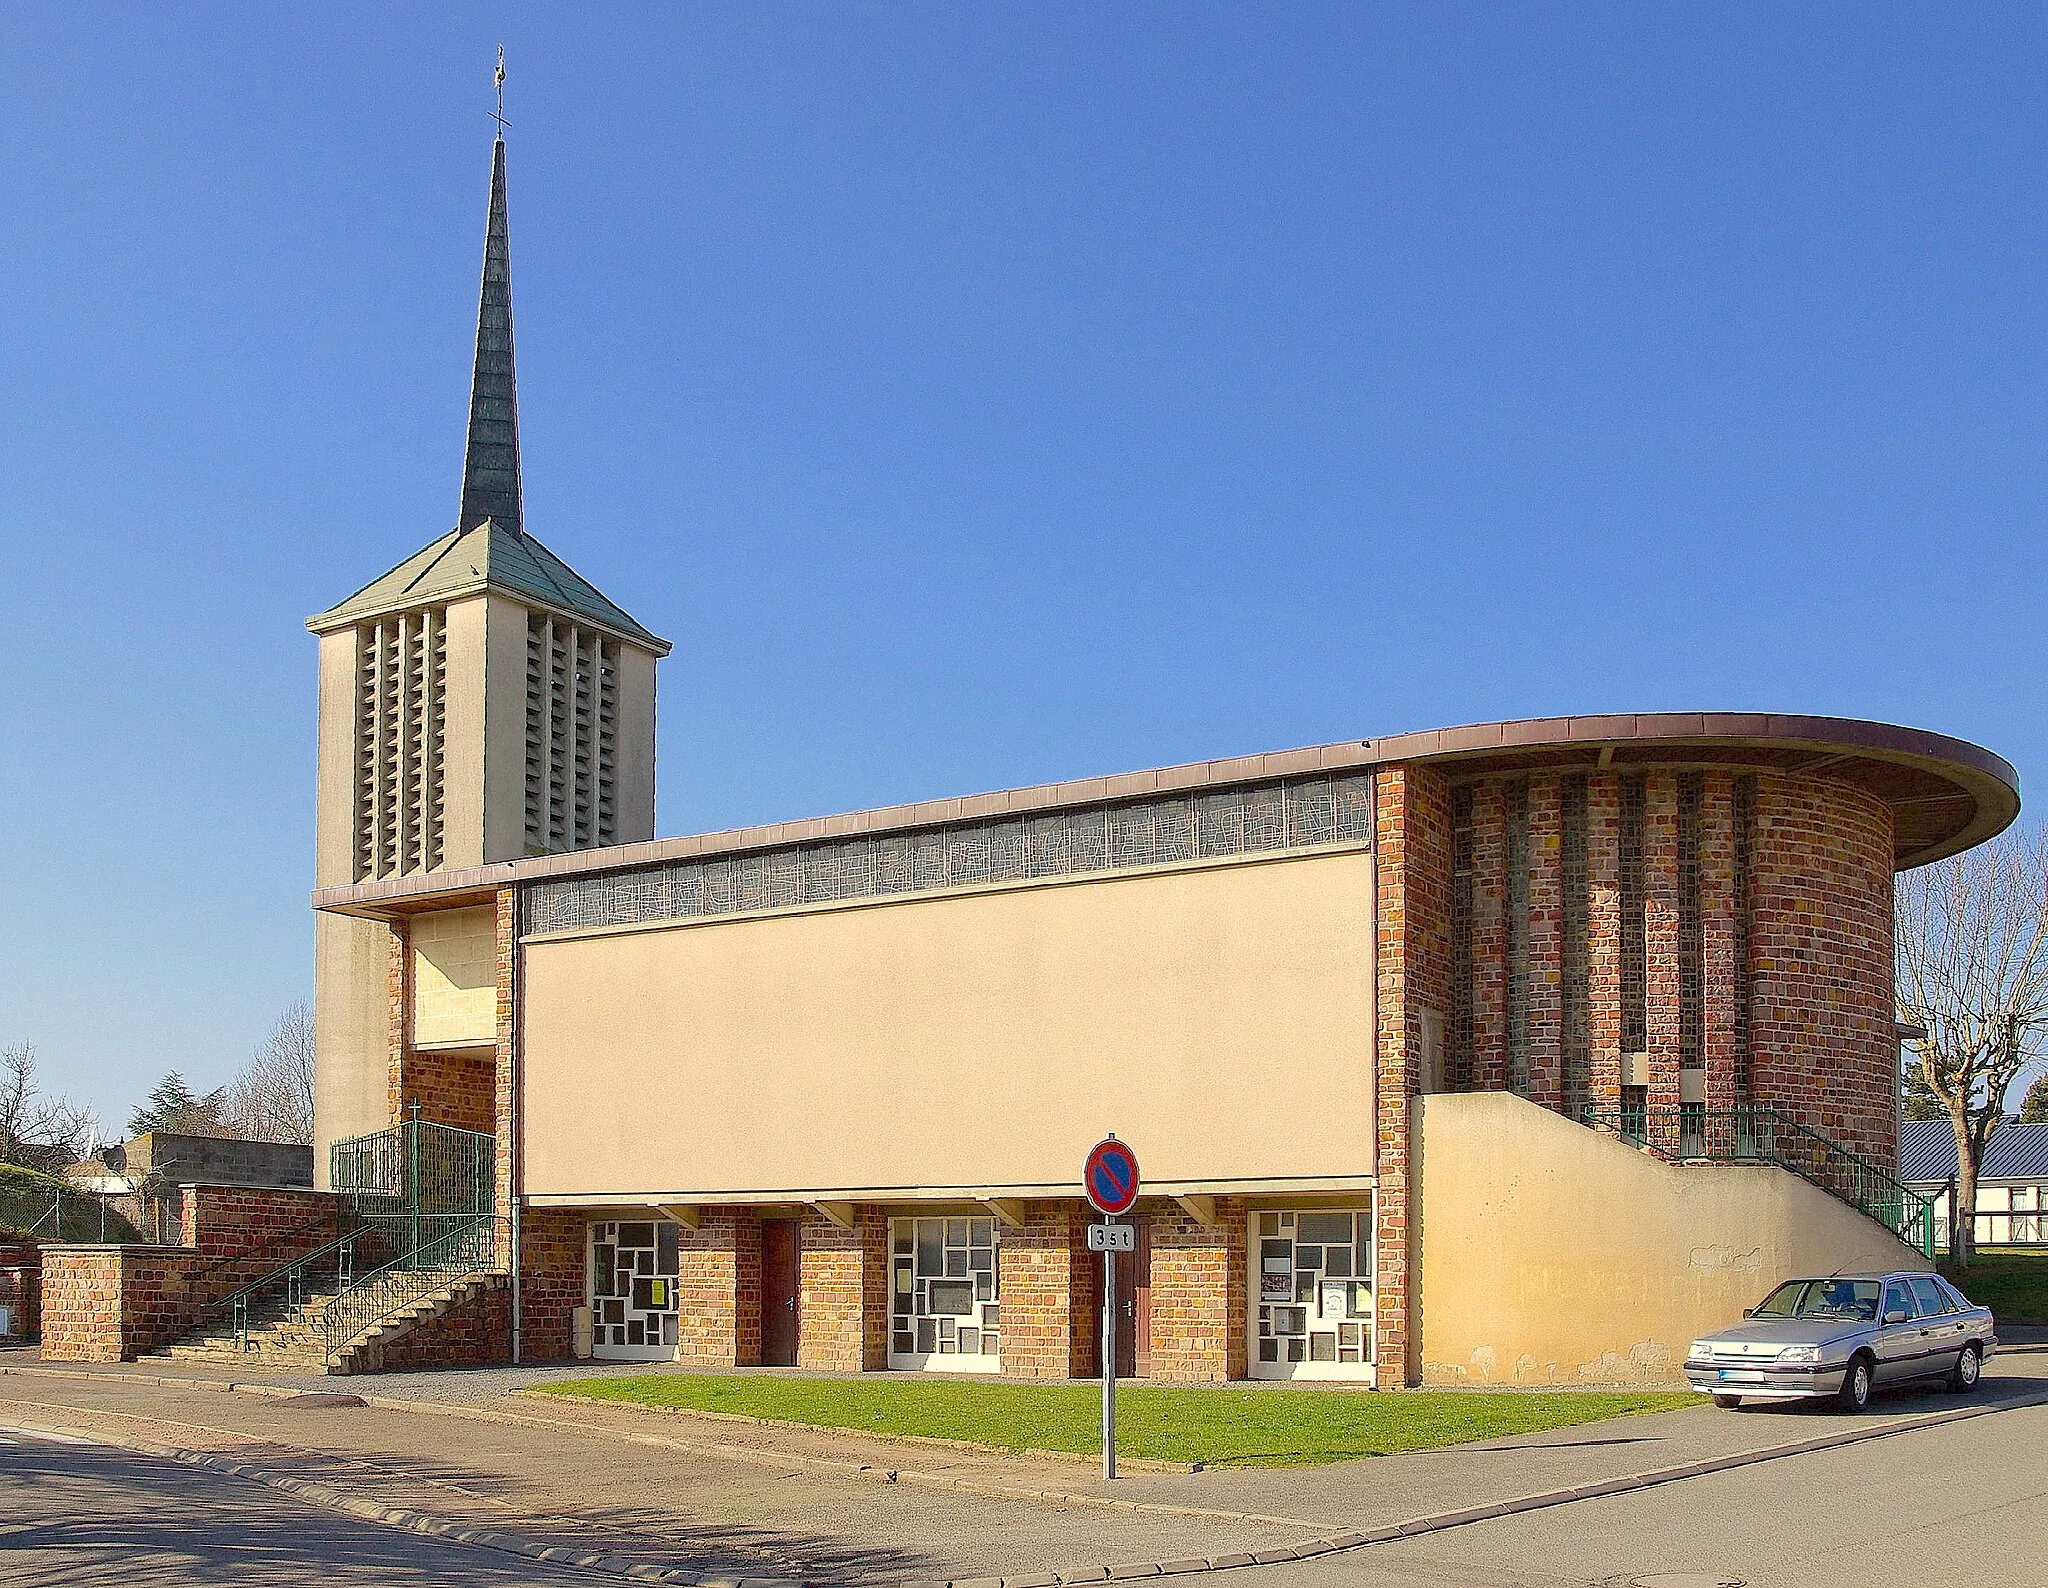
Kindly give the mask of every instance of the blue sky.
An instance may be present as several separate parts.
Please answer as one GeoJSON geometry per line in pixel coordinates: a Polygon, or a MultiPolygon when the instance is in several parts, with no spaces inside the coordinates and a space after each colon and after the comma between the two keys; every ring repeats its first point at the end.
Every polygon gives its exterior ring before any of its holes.
{"type": "Polygon", "coordinates": [[[566,8],[46,7],[0,23],[0,1040],[36,1040],[50,1081],[94,1101],[112,1126],[167,1068],[216,1085],[309,983],[313,645],[301,622],[446,530],[455,515],[486,183],[493,48],[508,46],[513,256],[528,527],[677,648],[661,672],[659,828],[667,834],[1464,721],[1604,710],[1754,708],[1883,717],[1979,740],[2041,779],[2048,227],[2048,16],[2035,7],[1052,5],[619,8],[569,22],[566,8]]]}

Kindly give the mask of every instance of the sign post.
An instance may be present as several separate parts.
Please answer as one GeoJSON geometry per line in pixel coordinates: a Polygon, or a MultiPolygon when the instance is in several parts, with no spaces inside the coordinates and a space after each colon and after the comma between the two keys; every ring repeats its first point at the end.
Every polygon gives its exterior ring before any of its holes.
{"type": "Polygon", "coordinates": [[[1135,1231],[1131,1225],[1117,1222],[1117,1216],[1128,1211],[1137,1201],[1140,1181],[1139,1168],[1134,1152],[1112,1133],[1092,1149],[1084,1162],[1083,1188],[1088,1201],[1105,1216],[1102,1225],[1088,1228],[1088,1248],[1102,1253],[1104,1269],[1101,1331],[1103,1472],[1105,1479],[1115,1479],[1115,1385],[1117,1358],[1117,1317],[1116,1264],[1119,1251],[1135,1251],[1135,1231]]]}

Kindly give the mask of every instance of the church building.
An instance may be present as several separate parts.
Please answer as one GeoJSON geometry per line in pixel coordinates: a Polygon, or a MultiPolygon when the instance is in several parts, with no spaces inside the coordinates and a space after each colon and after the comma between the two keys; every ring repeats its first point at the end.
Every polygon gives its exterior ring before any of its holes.
{"type": "Polygon", "coordinates": [[[1101,1258],[1087,1251],[1082,1155],[1109,1130],[1133,1146],[1145,1177],[1123,1275],[1125,1373],[1165,1381],[1324,1379],[1366,1384],[1674,1382],[1691,1334],[1729,1320],[1794,1268],[1930,1265],[1921,1199],[1897,1184],[1897,1054],[1891,981],[1893,876],[1991,837],[2018,813],[2017,775],[1994,753],[1935,733],[1862,721],[1752,713],[1596,715],[1405,733],[722,832],[655,836],[657,636],[540,542],[522,514],[503,138],[495,144],[461,515],[451,531],[311,621],[319,664],[317,887],[318,1174],[337,1192],[370,1141],[418,1119],[486,1143],[497,1289],[463,1293],[482,1321],[423,1320],[405,1361],[596,1358],[1065,1378],[1096,1372],[1101,1258]]]}

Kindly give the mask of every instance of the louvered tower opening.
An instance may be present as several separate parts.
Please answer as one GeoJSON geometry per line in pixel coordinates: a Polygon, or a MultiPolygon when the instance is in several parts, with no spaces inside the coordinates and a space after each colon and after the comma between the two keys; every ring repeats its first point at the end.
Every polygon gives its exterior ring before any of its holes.
{"type": "Polygon", "coordinates": [[[529,615],[526,678],[525,848],[532,855],[607,845],[617,842],[616,790],[619,641],[598,630],[543,613],[529,615]]]}
{"type": "Polygon", "coordinates": [[[355,728],[355,789],[354,878],[361,881],[434,869],[443,861],[443,746],[445,727],[446,663],[445,608],[431,607],[362,624],[358,629],[355,728]]]}

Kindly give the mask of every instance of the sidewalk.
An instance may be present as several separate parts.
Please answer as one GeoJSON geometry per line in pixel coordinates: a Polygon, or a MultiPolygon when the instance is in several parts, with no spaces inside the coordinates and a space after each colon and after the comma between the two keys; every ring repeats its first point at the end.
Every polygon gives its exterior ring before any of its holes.
{"type": "Polygon", "coordinates": [[[1822,1437],[1861,1436],[2048,1393],[2048,1343],[2016,1342],[1993,1363],[1977,1398],[1930,1394],[1882,1399],[1868,1417],[1848,1420],[1808,1411],[1719,1412],[1705,1406],[1427,1452],[1312,1468],[1135,1473],[1111,1485],[1074,1462],[882,1442],[851,1435],[520,1396],[520,1385],[589,1372],[588,1367],[282,1380],[260,1395],[194,1387],[195,1375],[140,1371],[178,1384],[123,1383],[138,1367],[44,1369],[18,1352],[0,1352],[0,1419],[242,1462],[273,1475],[465,1526],[485,1527],[645,1571],[888,1583],[984,1577],[1098,1579],[1115,1563],[1197,1563],[1286,1551],[1328,1535],[1498,1505],[1517,1496],[1593,1486],[1822,1437]]]}

